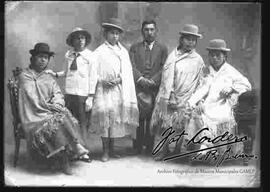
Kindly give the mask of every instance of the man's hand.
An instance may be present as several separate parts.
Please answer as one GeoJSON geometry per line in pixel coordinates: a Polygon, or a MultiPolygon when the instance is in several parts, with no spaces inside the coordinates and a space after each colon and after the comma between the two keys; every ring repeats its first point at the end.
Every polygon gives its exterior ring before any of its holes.
{"type": "Polygon", "coordinates": [[[93,98],[94,97],[90,96],[86,99],[85,106],[85,111],[88,112],[92,109],[93,103],[93,98]]]}
{"type": "Polygon", "coordinates": [[[155,83],[152,79],[148,79],[144,77],[143,77],[139,80],[139,84],[144,88],[148,88],[151,87],[155,85],[155,83]]]}

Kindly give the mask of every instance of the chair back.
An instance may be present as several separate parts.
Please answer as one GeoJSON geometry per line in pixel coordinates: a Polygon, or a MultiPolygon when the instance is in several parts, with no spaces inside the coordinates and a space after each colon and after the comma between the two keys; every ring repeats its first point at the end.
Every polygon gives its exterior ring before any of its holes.
{"type": "Polygon", "coordinates": [[[19,113],[18,98],[19,100],[19,92],[18,77],[22,70],[21,68],[17,67],[13,71],[13,76],[9,79],[8,83],[8,87],[10,99],[11,108],[13,119],[14,133],[16,138],[17,137],[24,138],[24,134],[22,129],[21,124],[19,113]]]}
{"type": "Polygon", "coordinates": [[[259,111],[258,108],[258,95],[257,90],[252,90],[243,93],[238,97],[238,101],[236,105],[233,108],[235,117],[237,122],[242,121],[248,121],[253,125],[257,124],[256,123],[257,117],[259,111]]]}

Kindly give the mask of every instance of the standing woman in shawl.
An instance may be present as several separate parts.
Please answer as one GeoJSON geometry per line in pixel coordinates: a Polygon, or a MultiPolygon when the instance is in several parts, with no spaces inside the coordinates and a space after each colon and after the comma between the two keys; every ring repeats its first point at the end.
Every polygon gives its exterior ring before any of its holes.
{"type": "MultiPolygon", "coordinates": [[[[251,91],[251,85],[246,77],[245,77],[231,65],[227,61],[227,53],[231,50],[226,47],[226,42],[221,39],[214,39],[210,41],[208,48],[206,48],[209,52],[208,56],[210,65],[209,68],[209,73],[205,79],[204,83],[191,97],[188,102],[191,108],[195,109],[201,113],[202,126],[197,129],[208,128],[210,131],[204,131],[198,136],[206,136],[212,139],[220,135],[223,135],[226,131],[230,134],[235,134],[235,127],[236,125],[233,112],[233,107],[237,102],[238,96],[247,91],[251,91]]],[[[205,142],[200,145],[201,149],[209,147],[212,147],[212,143],[205,142]]],[[[221,148],[219,147],[219,152],[224,151],[225,147],[221,148]]],[[[217,143],[218,145],[223,143],[217,143]]]]}
{"type": "Polygon", "coordinates": [[[173,126],[173,127],[177,132],[185,128],[182,125],[176,122],[182,122],[185,111],[183,107],[186,102],[197,88],[202,75],[204,64],[202,57],[196,52],[195,48],[197,44],[197,39],[202,37],[202,35],[198,33],[199,30],[197,26],[192,24],[186,24],[180,32],[179,44],[169,55],[164,65],[163,70],[161,83],[158,95],[157,94],[156,102],[151,121],[151,133],[155,138],[154,149],[152,153],[154,156],[157,152],[157,157],[154,159],[158,161],[161,160],[168,154],[168,142],[158,151],[158,144],[161,140],[161,134],[167,129],[173,126]]]}
{"type": "Polygon", "coordinates": [[[101,136],[103,148],[103,153],[101,161],[105,162],[109,160],[109,157],[120,157],[113,153],[114,138],[123,137],[130,134],[134,139],[136,136],[136,128],[138,127],[139,115],[133,77],[132,67],[129,56],[128,51],[120,44],[119,40],[120,34],[124,31],[119,20],[115,18],[111,18],[107,22],[101,23],[104,30],[104,34],[105,42],[94,51],[97,63],[97,70],[98,78],[91,116],[91,124],[90,129],[101,136]]]}

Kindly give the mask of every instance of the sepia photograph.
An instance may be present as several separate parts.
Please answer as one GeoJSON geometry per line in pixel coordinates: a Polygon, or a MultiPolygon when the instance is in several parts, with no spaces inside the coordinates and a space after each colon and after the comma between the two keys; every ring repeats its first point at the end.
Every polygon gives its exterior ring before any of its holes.
{"type": "Polygon", "coordinates": [[[250,2],[196,2],[66,1],[5,1],[4,16],[4,103],[3,107],[4,183],[6,187],[176,187],[257,188],[261,187],[261,65],[262,3],[256,1],[250,2]]]}

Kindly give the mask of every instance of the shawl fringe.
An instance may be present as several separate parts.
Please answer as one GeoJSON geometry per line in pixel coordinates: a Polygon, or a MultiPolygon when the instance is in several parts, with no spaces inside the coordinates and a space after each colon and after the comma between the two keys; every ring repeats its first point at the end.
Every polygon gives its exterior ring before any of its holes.
{"type": "MultiPolygon", "coordinates": [[[[52,118],[46,120],[41,123],[40,122],[40,126],[38,125],[39,128],[36,129],[33,134],[32,145],[31,147],[40,154],[40,155],[49,157],[56,153],[54,151],[50,153],[49,149],[48,148],[47,143],[53,142],[54,138],[55,135],[60,126],[64,123],[64,118],[67,117],[71,119],[75,126],[79,126],[78,121],[72,116],[71,112],[64,108],[62,112],[55,113],[52,118]]],[[[62,151],[57,149],[56,151],[62,151]]]]}

